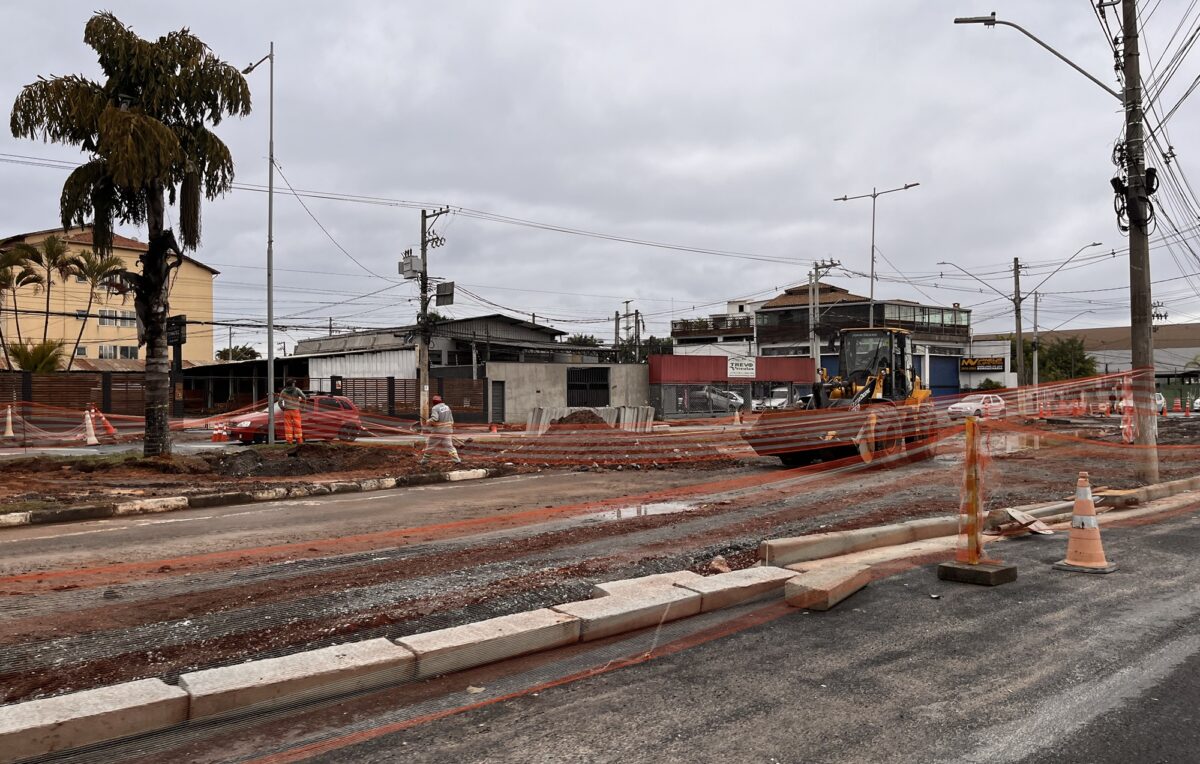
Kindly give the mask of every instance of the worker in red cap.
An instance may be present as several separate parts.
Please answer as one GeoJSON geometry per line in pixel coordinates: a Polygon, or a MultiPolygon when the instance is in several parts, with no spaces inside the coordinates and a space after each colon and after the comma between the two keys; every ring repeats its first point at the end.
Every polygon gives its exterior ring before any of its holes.
{"type": "Polygon", "coordinates": [[[431,398],[433,405],[430,411],[430,416],[426,423],[429,428],[426,447],[420,461],[423,465],[427,461],[431,453],[447,452],[456,464],[462,462],[453,443],[453,417],[450,407],[444,403],[441,396],[436,394],[431,398]]]}

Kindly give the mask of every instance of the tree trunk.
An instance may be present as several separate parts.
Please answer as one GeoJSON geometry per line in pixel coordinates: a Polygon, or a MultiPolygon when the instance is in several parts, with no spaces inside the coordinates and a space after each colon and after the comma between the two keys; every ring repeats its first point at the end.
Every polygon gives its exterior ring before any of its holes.
{"type": "Polygon", "coordinates": [[[171,252],[179,252],[172,232],[163,230],[164,208],[163,187],[155,185],[147,191],[148,250],[142,257],[142,272],[138,287],[135,291],[135,307],[142,323],[146,348],[145,369],[145,409],[144,456],[149,457],[171,453],[169,421],[171,398],[171,383],[166,338],[166,324],[169,311],[169,283],[171,252]]]}
{"type": "MultiPolygon", "coordinates": [[[[12,371],[12,364],[9,356],[7,342],[3,330],[5,322],[2,313],[4,312],[0,310],[0,347],[3,351],[3,355],[7,370],[12,371]]],[[[3,308],[3,301],[0,299],[0,308],[3,308]]],[[[14,318],[16,318],[16,314],[14,312],[14,318]]]]}
{"type": "Polygon", "coordinates": [[[14,320],[14,325],[16,332],[18,343],[23,345],[24,343],[20,325],[20,314],[17,293],[17,288],[13,285],[12,292],[13,297],[12,301],[14,320]]]}
{"type": "Polygon", "coordinates": [[[95,293],[93,285],[89,285],[90,292],[89,295],[89,300],[85,315],[75,343],[68,361],[66,371],[70,371],[73,365],[73,361],[76,356],[81,340],[83,334],[90,316],[90,312],[94,302],[95,293]]]}
{"type": "Polygon", "coordinates": [[[52,282],[50,275],[50,269],[47,267],[47,276],[45,285],[46,297],[45,319],[44,323],[43,344],[48,341],[48,325],[50,317],[50,298],[52,282]]]}

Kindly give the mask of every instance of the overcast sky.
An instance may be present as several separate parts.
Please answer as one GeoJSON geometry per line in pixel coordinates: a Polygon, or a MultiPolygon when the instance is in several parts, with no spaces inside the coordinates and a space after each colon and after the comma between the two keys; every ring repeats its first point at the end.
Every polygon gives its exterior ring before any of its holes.
{"type": "MultiPolygon", "coordinates": [[[[353,2],[117,2],[105,6],[145,38],[187,26],[223,59],[242,67],[276,46],[276,160],[295,189],[441,204],[623,237],[758,256],[759,260],[656,248],[451,215],[435,226],[448,243],[432,253],[431,271],[514,313],[531,313],[562,328],[611,338],[612,314],[627,299],[647,315],[650,334],[668,334],[670,320],[722,311],[724,299],[769,296],[804,279],[813,259],[834,258],[852,273],[835,271],[829,281],[866,295],[869,269],[871,202],[832,200],[918,181],[921,186],[878,199],[878,296],[973,307],[978,329],[1011,329],[1011,303],[938,261],[951,261],[1010,292],[1012,257],[1035,264],[1022,277],[1026,290],[1082,246],[1097,240],[1117,256],[1074,263],[1044,285],[1040,325],[1122,325],[1128,322],[1127,240],[1115,226],[1110,155],[1122,122],[1119,102],[1013,30],[953,25],[954,15],[990,13],[1024,25],[1114,88],[1113,52],[1086,0],[920,0],[877,2],[353,2]]],[[[276,319],[289,326],[367,327],[407,323],[414,313],[414,288],[396,275],[399,254],[419,242],[419,212],[411,207],[304,199],[325,234],[278,177],[275,211],[276,319]]],[[[0,99],[8,109],[21,87],[40,75],[101,73],[81,34],[95,2],[18,3],[0,0],[0,99]]],[[[237,189],[204,208],[204,241],[196,256],[221,271],[214,290],[220,319],[264,319],[266,194],[237,189]]],[[[0,232],[7,234],[54,227],[65,170],[13,163],[14,156],[75,161],[77,150],[12,138],[0,133],[0,232]]],[[[239,183],[267,183],[268,73],[266,65],[250,75],[254,113],[216,129],[233,151],[239,183]]],[[[1152,250],[1154,290],[1174,321],[1200,320],[1200,299],[1184,275],[1200,271],[1188,242],[1152,250]]],[[[1166,125],[1180,168],[1200,180],[1199,96],[1184,103],[1166,125]]],[[[1190,2],[1161,0],[1146,24],[1144,65],[1159,61],[1190,2]]],[[[1199,55],[1185,58],[1157,102],[1161,116],[1200,73],[1199,55]]],[[[1190,241],[1196,228],[1195,205],[1159,191],[1159,203],[1190,241]]],[[[450,315],[463,316],[492,311],[461,292],[450,315]]],[[[1199,10],[1170,45],[1171,54],[1196,28],[1199,10]]],[[[277,337],[291,345],[311,332],[291,328],[277,337]]],[[[239,330],[233,342],[264,343],[253,330],[239,330]]]]}

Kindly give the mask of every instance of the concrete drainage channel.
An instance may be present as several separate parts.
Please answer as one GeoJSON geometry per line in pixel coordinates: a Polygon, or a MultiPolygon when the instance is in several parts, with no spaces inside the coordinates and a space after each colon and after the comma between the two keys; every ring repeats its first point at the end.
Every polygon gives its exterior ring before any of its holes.
{"type": "Polygon", "coordinates": [[[305,485],[185,496],[161,497],[133,500],[111,504],[70,507],[32,512],[13,512],[0,515],[0,527],[49,524],[201,508],[207,508],[345,493],[364,492],[511,475],[515,471],[508,465],[500,468],[459,470],[405,478],[372,478],[349,481],[317,482],[305,485]]]}
{"type": "MultiPolygon", "coordinates": [[[[864,587],[871,577],[870,565],[840,556],[931,539],[943,541],[944,550],[952,549],[958,521],[955,517],[926,519],[884,527],[765,541],[759,555],[772,563],[706,577],[686,570],[598,584],[589,599],[393,639],[383,637],[235,665],[182,674],[175,686],[158,679],[146,679],[0,708],[0,761],[8,762],[194,724],[248,717],[265,711],[430,678],[538,652],[656,627],[668,622],[780,595],[792,607],[825,610],[864,587]]],[[[1200,478],[1191,478],[1110,495],[1107,508],[1128,507],[1200,488],[1200,478]]],[[[1045,520],[1068,515],[1072,502],[1055,502],[1021,509],[1045,520]]]]}

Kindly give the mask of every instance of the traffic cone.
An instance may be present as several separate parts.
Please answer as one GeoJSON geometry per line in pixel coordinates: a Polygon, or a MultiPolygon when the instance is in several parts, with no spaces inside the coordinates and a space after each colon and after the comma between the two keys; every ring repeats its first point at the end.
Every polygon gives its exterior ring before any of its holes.
{"type": "Polygon", "coordinates": [[[491,423],[489,431],[492,433],[497,433],[498,429],[497,424],[493,423],[491,423]]]}
{"type": "Polygon", "coordinates": [[[96,436],[94,425],[90,410],[84,412],[84,421],[85,441],[87,445],[99,445],[99,441],[96,436]]]}
{"type": "Polygon", "coordinates": [[[211,442],[228,442],[229,438],[225,422],[220,421],[215,424],[211,442]]]}
{"type": "Polygon", "coordinates": [[[7,438],[11,438],[15,437],[12,422],[12,405],[6,407],[5,427],[3,437],[7,438]]]}
{"type": "Polygon", "coordinates": [[[1109,573],[1116,570],[1117,566],[1107,561],[1103,550],[1098,523],[1087,472],[1080,472],[1077,484],[1077,489],[1068,542],[1067,554],[1065,559],[1052,565],[1054,569],[1076,572],[1097,573],[1109,573]]]}
{"type": "Polygon", "coordinates": [[[118,434],[116,429],[109,421],[102,411],[93,408],[94,414],[98,417],[107,437],[110,437],[116,439],[118,434]]]}
{"type": "Polygon", "coordinates": [[[1184,417],[1190,417],[1192,409],[1193,404],[1193,400],[1188,400],[1186,405],[1184,409],[1184,417]]]}
{"type": "Polygon", "coordinates": [[[1180,398],[1175,398],[1172,410],[1173,412],[1180,413],[1182,412],[1182,404],[1180,398]]]}

